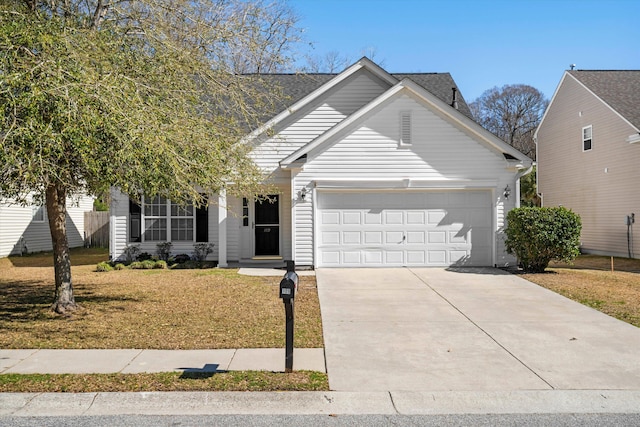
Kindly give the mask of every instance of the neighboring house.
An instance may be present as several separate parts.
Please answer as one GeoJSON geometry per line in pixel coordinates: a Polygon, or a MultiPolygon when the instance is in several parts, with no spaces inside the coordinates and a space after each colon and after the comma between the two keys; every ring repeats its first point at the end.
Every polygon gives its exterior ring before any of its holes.
{"type": "Polygon", "coordinates": [[[206,241],[215,244],[214,258],[223,267],[235,261],[245,263],[293,259],[297,265],[319,267],[396,266],[507,265],[515,261],[504,251],[503,232],[505,214],[518,202],[518,178],[531,169],[531,160],[481,127],[474,121],[463,98],[453,90],[456,86],[449,73],[413,74],[390,74],[365,57],[338,75],[265,75],[291,97],[291,103],[248,138],[255,146],[252,155],[278,189],[271,203],[214,195],[211,208],[179,210],[164,199],[147,199],[141,208],[114,189],[111,205],[112,224],[111,249],[113,259],[122,258],[126,245],[135,244],[143,251],[154,253],[158,243],[171,240],[174,254],[191,252],[195,242],[206,241]]]}
{"type": "MultiPolygon", "coordinates": [[[[9,200],[0,200],[0,257],[52,250],[51,236],[45,207],[38,204],[23,206],[13,203],[9,200]]],[[[84,196],[67,200],[68,214],[66,224],[69,247],[78,247],[84,245],[84,212],[93,210],[93,197],[84,196]]]]}
{"type": "Polygon", "coordinates": [[[571,70],[565,72],[536,132],[538,188],[544,206],[566,206],[582,217],[582,252],[627,257],[640,257],[640,241],[634,242],[634,220],[636,215],[640,215],[640,192],[638,188],[640,181],[640,71],[593,71],[571,70]]]}

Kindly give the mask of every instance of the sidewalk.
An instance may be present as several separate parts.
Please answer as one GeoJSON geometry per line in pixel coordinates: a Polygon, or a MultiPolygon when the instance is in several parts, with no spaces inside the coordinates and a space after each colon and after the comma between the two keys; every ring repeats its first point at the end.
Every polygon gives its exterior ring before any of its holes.
{"type": "MultiPolygon", "coordinates": [[[[142,350],[136,349],[102,350],[93,349],[83,350],[52,350],[48,349],[10,350],[0,349],[0,374],[25,374],[38,373],[47,374],[86,373],[145,373],[179,371],[190,372],[214,372],[218,371],[259,370],[278,372],[285,372],[285,349],[271,349],[232,349],[210,350],[142,350]]],[[[313,348],[311,349],[294,349],[294,370],[308,370],[326,372],[323,348],[313,348]]]]}

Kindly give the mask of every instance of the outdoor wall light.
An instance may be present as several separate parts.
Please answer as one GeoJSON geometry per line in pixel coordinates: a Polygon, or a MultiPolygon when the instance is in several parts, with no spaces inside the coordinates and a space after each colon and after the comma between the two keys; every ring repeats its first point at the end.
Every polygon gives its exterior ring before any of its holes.
{"type": "Polygon", "coordinates": [[[511,195],[511,190],[509,186],[510,185],[507,185],[504,190],[504,195],[505,199],[509,199],[510,193],[511,195]]]}
{"type": "Polygon", "coordinates": [[[304,187],[300,190],[299,194],[299,198],[301,201],[305,201],[306,200],[307,192],[306,187],[304,187]]]}

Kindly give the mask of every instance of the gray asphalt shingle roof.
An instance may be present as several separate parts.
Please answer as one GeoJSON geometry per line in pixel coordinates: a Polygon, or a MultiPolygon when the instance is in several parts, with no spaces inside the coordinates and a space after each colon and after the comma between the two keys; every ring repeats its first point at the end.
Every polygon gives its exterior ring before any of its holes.
{"type": "Polygon", "coordinates": [[[593,92],[611,107],[635,126],[640,128],[640,70],[570,70],[569,73],[593,92]]]}
{"type": "MultiPolygon", "coordinates": [[[[279,106],[281,111],[292,105],[337,76],[337,74],[321,73],[312,73],[310,74],[268,74],[260,76],[263,81],[271,83],[280,87],[286,100],[279,106]]],[[[451,105],[453,93],[452,88],[458,89],[457,98],[459,111],[470,118],[473,118],[469,108],[456,85],[454,81],[449,73],[430,73],[392,74],[399,81],[407,77],[449,105],[451,105]]]]}

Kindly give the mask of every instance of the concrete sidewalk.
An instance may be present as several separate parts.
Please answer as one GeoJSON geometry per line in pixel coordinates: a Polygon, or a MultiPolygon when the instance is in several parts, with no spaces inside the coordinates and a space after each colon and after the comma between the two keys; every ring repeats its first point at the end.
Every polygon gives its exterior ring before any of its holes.
{"type": "MultiPolygon", "coordinates": [[[[21,374],[40,373],[47,374],[86,373],[145,373],[178,371],[191,372],[206,372],[248,370],[261,370],[277,372],[284,372],[285,364],[285,349],[233,349],[211,350],[143,350],[135,349],[101,350],[94,349],[80,350],[52,350],[48,349],[10,350],[0,349],[0,374],[21,374]]],[[[308,370],[326,372],[324,354],[324,349],[320,348],[294,349],[294,370],[308,370]]]]}
{"type": "Polygon", "coordinates": [[[307,414],[343,415],[372,414],[432,415],[437,414],[571,414],[586,413],[595,414],[618,413],[636,414],[640,412],[640,392],[609,390],[535,391],[522,391],[476,392],[470,391],[418,392],[193,392],[93,393],[0,393],[0,426],[4,417],[85,416],[101,416],[134,414],[141,415],[286,414],[300,415],[307,414]]]}

